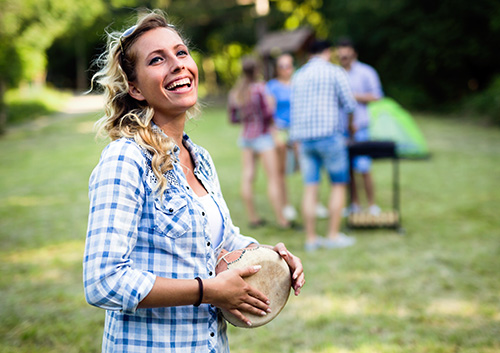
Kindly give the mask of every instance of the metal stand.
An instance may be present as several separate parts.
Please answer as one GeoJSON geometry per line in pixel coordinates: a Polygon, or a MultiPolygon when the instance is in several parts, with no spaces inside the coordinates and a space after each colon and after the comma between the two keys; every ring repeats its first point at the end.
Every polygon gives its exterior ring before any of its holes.
{"type": "Polygon", "coordinates": [[[390,211],[381,212],[381,214],[376,216],[366,212],[352,213],[347,216],[346,221],[346,225],[347,229],[364,229],[389,228],[397,230],[401,234],[405,233],[402,227],[402,221],[400,205],[399,164],[399,159],[396,150],[396,146],[394,142],[390,141],[367,141],[363,142],[357,142],[351,143],[348,147],[350,162],[351,182],[349,188],[349,204],[352,203],[353,158],[359,156],[368,156],[374,159],[392,159],[393,171],[393,198],[392,203],[393,209],[390,211]]]}

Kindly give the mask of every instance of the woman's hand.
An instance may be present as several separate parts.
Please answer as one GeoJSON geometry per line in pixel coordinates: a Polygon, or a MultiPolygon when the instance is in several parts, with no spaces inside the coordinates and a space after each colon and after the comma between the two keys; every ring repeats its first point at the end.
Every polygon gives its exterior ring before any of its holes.
{"type": "Polygon", "coordinates": [[[274,246],[273,250],[277,252],[287,263],[290,268],[292,275],[292,286],[295,292],[296,296],[300,294],[301,289],[305,283],[305,277],[302,264],[300,258],[296,257],[290,252],[287,249],[283,243],[279,243],[274,246]]]}
{"type": "Polygon", "coordinates": [[[260,270],[261,266],[254,266],[241,269],[231,269],[221,272],[214,278],[204,280],[205,289],[203,302],[208,303],[225,310],[229,312],[248,325],[251,326],[250,320],[244,316],[243,312],[264,316],[270,311],[270,301],[263,293],[246,283],[243,279],[256,273],[260,270]]]}

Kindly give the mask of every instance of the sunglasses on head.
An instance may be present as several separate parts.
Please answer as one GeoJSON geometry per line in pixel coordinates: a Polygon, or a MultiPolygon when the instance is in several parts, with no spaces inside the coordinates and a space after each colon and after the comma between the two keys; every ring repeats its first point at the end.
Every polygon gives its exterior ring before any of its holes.
{"type": "MultiPolygon", "coordinates": [[[[122,57],[126,54],[125,53],[123,45],[123,40],[129,37],[134,33],[137,28],[137,25],[133,25],[122,33],[119,39],[120,46],[121,50],[121,55],[122,57]]],[[[167,24],[167,27],[175,29],[175,26],[171,24],[167,24]]]]}
{"type": "Polygon", "coordinates": [[[133,34],[137,27],[137,25],[134,25],[123,32],[119,39],[119,40],[121,51],[122,58],[125,54],[123,46],[123,39],[125,39],[133,34]]]}

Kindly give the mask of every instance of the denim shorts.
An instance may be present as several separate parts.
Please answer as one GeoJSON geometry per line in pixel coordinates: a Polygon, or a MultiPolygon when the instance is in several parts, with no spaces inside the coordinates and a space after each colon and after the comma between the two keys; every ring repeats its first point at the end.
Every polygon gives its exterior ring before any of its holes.
{"type": "MultiPolygon", "coordinates": [[[[372,162],[371,158],[367,156],[358,156],[353,159],[353,170],[359,173],[366,173],[370,171],[372,162]]],[[[369,128],[365,127],[355,132],[354,137],[354,141],[359,142],[367,141],[370,139],[369,132],[369,128]]]]}
{"type": "Polygon", "coordinates": [[[319,183],[321,170],[324,166],[332,183],[349,183],[349,164],[347,151],[344,137],[340,133],[335,135],[314,140],[301,141],[299,149],[300,151],[300,166],[303,178],[305,184],[314,184],[319,183]]]}
{"type": "Polygon", "coordinates": [[[273,138],[271,134],[267,133],[259,136],[257,138],[249,139],[240,137],[238,143],[239,147],[243,149],[245,148],[250,149],[258,153],[263,152],[267,150],[274,149],[275,145],[273,138]]]}

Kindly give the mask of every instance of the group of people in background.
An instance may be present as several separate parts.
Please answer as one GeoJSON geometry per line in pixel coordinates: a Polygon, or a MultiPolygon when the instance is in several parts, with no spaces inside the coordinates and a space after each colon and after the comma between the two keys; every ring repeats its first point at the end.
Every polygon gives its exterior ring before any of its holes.
{"type": "MultiPolygon", "coordinates": [[[[89,214],[83,265],[83,279],[86,299],[90,304],[106,310],[102,348],[102,352],[184,352],[188,351],[229,352],[227,326],[219,310],[225,309],[247,325],[252,326],[247,314],[264,316],[271,312],[270,298],[243,280],[261,270],[259,265],[216,273],[216,265],[222,254],[228,251],[261,246],[273,249],[289,266],[294,294],[298,296],[305,283],[304,269],[300,258],[291,253],[284,244],[262,245],[257,239],[243,235],[233,223],[221,190],[215,166],[208,151],[191,140],[184,130],[186,121],[197,111],[198,91],[198,68],[182,35],[160,10],[141,12],[136,23],[124,31],[109,33],[106,51],[96,60],[99,70],[91,80],[103,89],[105,100],[104,114],[97,124],[99,131],[111,141],[104,149],[89,181],[89,214]]],[[[325,41],[318,41],[312,46],[310,60],[294,74],[293,59],[289,54],[277,59],[277,78],[267,83],[260,81],[257,61],[244,60],[242,77],[229,95],[230,121],[243,123],[243,128],[239,143],[243,154],[242,193],[252,228],[265,223],[255,210],[253,185],[257,159],[262,160],[267,177],[268,194],[279,228],[293,228],[297,213],[287,198],[285,153],[290,147],[297,152],[305,185],[302,206],[306,238],[305,249],[311,251],[320,247],[337,248],[354,245],[354,239],[339,232],[349,174],[346,138],[366,139],[368,122],[366,103],[381,97],[380,83],[375,71],[358,62],[353,47],[339,48],[341,67],[331,63],[331,45],[325,41]],[[330,224],[325,238],[315,235],[320,173],[324,166],[330,179],[331,195],[328,205],[330,224]]],[[[370,184],[369,163],[359,161],[365,182],[370,184]]],[[[374,202],[372,185],[369,197],[370,212],[379,212],[374,202]]]]}
{"type": "Polygon", "coordinates": [[[242,64],[243,72],[238,82],[229,94],[228,107],[231,122],[243,124],[239,142],[242,152],[242,194],[251,227],[257,227],[265,224],[265,220],[259,216],[255,208],[253,186],[256,174],[256,165],[258,158],[262,160],[267,179],[268,196],[279,227],[284,228],[294,227],[298,212],[289,200],[286,179],[288,154],[297,155],[304,184],[304,190],[301,208],[306,236],[305,247],[306,251],[313,251],[321,247],[330,248],[344,248],[354,244],[356,239],[340,232],[342,215],[362,211],[356,174],[360,175],[367,199],[367,212],[377,216],[381,209],[376,205],[370,158],[366,156],[355,157],[352,168],[356,173],[350,176],[349,169],[348,143],[369,140],[369,118],[368,103],[380,99],[383,94],[379,76],[373,67],[358,61],[354,44],[348,39],[342,39],[337,42],[336,50],[340,66],[332,63],[333,46],[326,40],[315,41],[311,46],[309,60],[295,72],[292,55],[286,53],[277,57],[275,69],[276,77],[267,82],[261,80],[257,59],[245,58],[242,64]],[[321,170],[326,170],[331,186],[327,209],[318,201],[321,170]],[[316,234],[316,218],[321,216],[329,218],[327,234],[323,237],[316,234]],[[346,205],[347,185],[351,186],[351,203],[346,205]]]}

